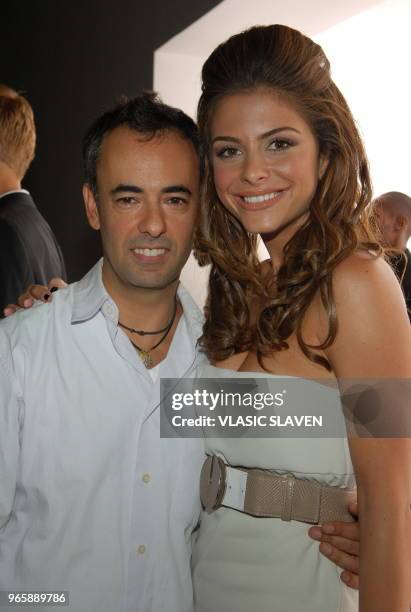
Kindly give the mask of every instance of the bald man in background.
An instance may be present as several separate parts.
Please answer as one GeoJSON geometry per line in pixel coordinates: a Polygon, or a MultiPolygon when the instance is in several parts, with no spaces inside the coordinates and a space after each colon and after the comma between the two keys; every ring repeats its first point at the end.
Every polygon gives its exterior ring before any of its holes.
{"type": "Polygon", "coordinates": [[[4,306],[15,299],[28,285],[45,283],[52,277],[66,277],[65,265],[61,251],[53,232],[36,207],[28,191],[23,189],[21,183],[34,157],[36,134],[32,108],[27,100],[12,89],[4,85],[0,85],[0,318],[4,306]]]}
{"type": "Polygon", "coordinates": [[[376,212],[382,236],[385,246],[397,249],[405,255],[405,259],[401,254],[393,255],[390,259],[391,264],[400,279],[409,315],[411,322],[411,254],[407,247],[407,243],[411,236],[411,198],[405,194],[400,192],[388,192],[375,199],[376,212]]]}

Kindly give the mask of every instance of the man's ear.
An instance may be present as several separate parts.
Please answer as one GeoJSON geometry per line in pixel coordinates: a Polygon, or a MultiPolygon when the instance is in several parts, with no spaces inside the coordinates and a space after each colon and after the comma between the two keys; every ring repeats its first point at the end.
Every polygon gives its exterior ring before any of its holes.
{"type": "Polygon", "coordinates": [[[90,225],[93,229],[98,230],[100,229],[100,220],[98,206],[94,194],[88,183],[83,185],[83,196],[87,218],[90,225]]]}

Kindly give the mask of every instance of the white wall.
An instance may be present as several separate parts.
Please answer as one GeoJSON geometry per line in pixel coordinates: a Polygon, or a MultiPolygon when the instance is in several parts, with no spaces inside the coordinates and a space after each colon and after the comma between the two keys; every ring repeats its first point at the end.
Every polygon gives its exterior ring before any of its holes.
{"type": "MultiPolygon", "coordinates": [[[[216,44],[236,32],[255,24],[286,23],[307,33],[322,45],[331,62],[333,77],[347,99],[362,133],[369,157],[375,195],[392,190],[402,191],[411,195],[411,79],[409,73],[409,59],[411,55],[411,37],[409,31],[411,20],[411,0],[387,0],[383,2],[363,0],[289,0],[285,3],[275,0],[226,0],[197,22],[156,51],[154,86],[166,102],[180,107],[193,116],[200,89],[200,75],[201,65],[216,44]]],[[[206,292],[206,271],[200,269],[192,258],[183,271],[182,279],[201,306],[206,292]]]]}
{"type": "Polygon", "coordinates": [[[411,0],[389,0],[338,25],[316,36],[316,41],[322,45],[331,62],[333,77],[345,96],[358,123],[366,145],[376,195],[386,191],[395,190],[411,194],[411,83],[409,61],[411,54],[411,0]]]}

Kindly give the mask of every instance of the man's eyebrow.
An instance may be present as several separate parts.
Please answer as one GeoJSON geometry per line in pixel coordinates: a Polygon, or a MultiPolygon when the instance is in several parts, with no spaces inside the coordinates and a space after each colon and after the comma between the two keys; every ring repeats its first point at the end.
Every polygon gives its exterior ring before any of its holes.
{"type": "Polygon", "coordinates": [[[192,194],[191,190],[187,187],[183,185],[169,185],[171,186],[164,187],[161,191],[161,193],[165,194],[170,193],[185,193],[189,195],[193,195],[192,194]]]}
{"type": "MultiPolygon", "coordinates": [[[[135,185],[123,184],[119,184],[114,188],[110,191],[110,195],[115,195],[119,193],[129,192],[139,194],[144,193],[144,189],[135,185]]],[[[183,185],[171,185],[165,187],[161,189],[161,193],[165,194],[168,193],[185,193],[192,196],[191,190],[187,187],[183,185]]]]}
{"type": "Polygon", "coordinates": [[[119,193],[127,192],[136,193],[143,193],[143,189],[135,185],[124,184],[120,184],[113,188],[110,192],[111,195],[115,195],[119,193]]]}
{"type": "MultiPolygon", "coordinates": [[[[298,134],[301,134],[301,132],[295,128],[288,126],[283,126],[281,127],[272,129],[260,135],[258,138],[260,140],[264,139],[268,137],[276,134],[283,131],[292,131],[298,134]]],[[[217,136],[212,140],[212,144],[218,141],[225,141],[239,143],[242,141],[240,139],[230,136],[217,136]]]]}

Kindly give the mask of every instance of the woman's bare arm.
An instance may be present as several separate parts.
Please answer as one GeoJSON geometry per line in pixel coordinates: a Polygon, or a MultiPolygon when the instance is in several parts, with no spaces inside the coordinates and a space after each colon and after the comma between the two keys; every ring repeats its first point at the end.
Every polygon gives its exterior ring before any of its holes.
{"type": "MultiPolygon", "coordinates": [[[[409,612],[411,603],[411,438],[386,438],[383,431],[372,431],[372,422],[367,424],[375,437],[349,436],[350,449],[358,486],[358,500],[360,516],[360,612],[374,612],[381,611],[409,612]]],[[[367,255],[355,255],[344,261],[335,272],[334,289],[339,327],[336,340],[326,353],[343,392],[355,382],[377,381],[382,387],[411,380],[411,330],[402,294],[395,276],[384,261],[367,255]]],[[[408,401],[402,405],[404,422],[411,420],[411,409],[408,401]]],[[[390,409],[385,398],[382,409],[386,411],[390,409]]]]}

